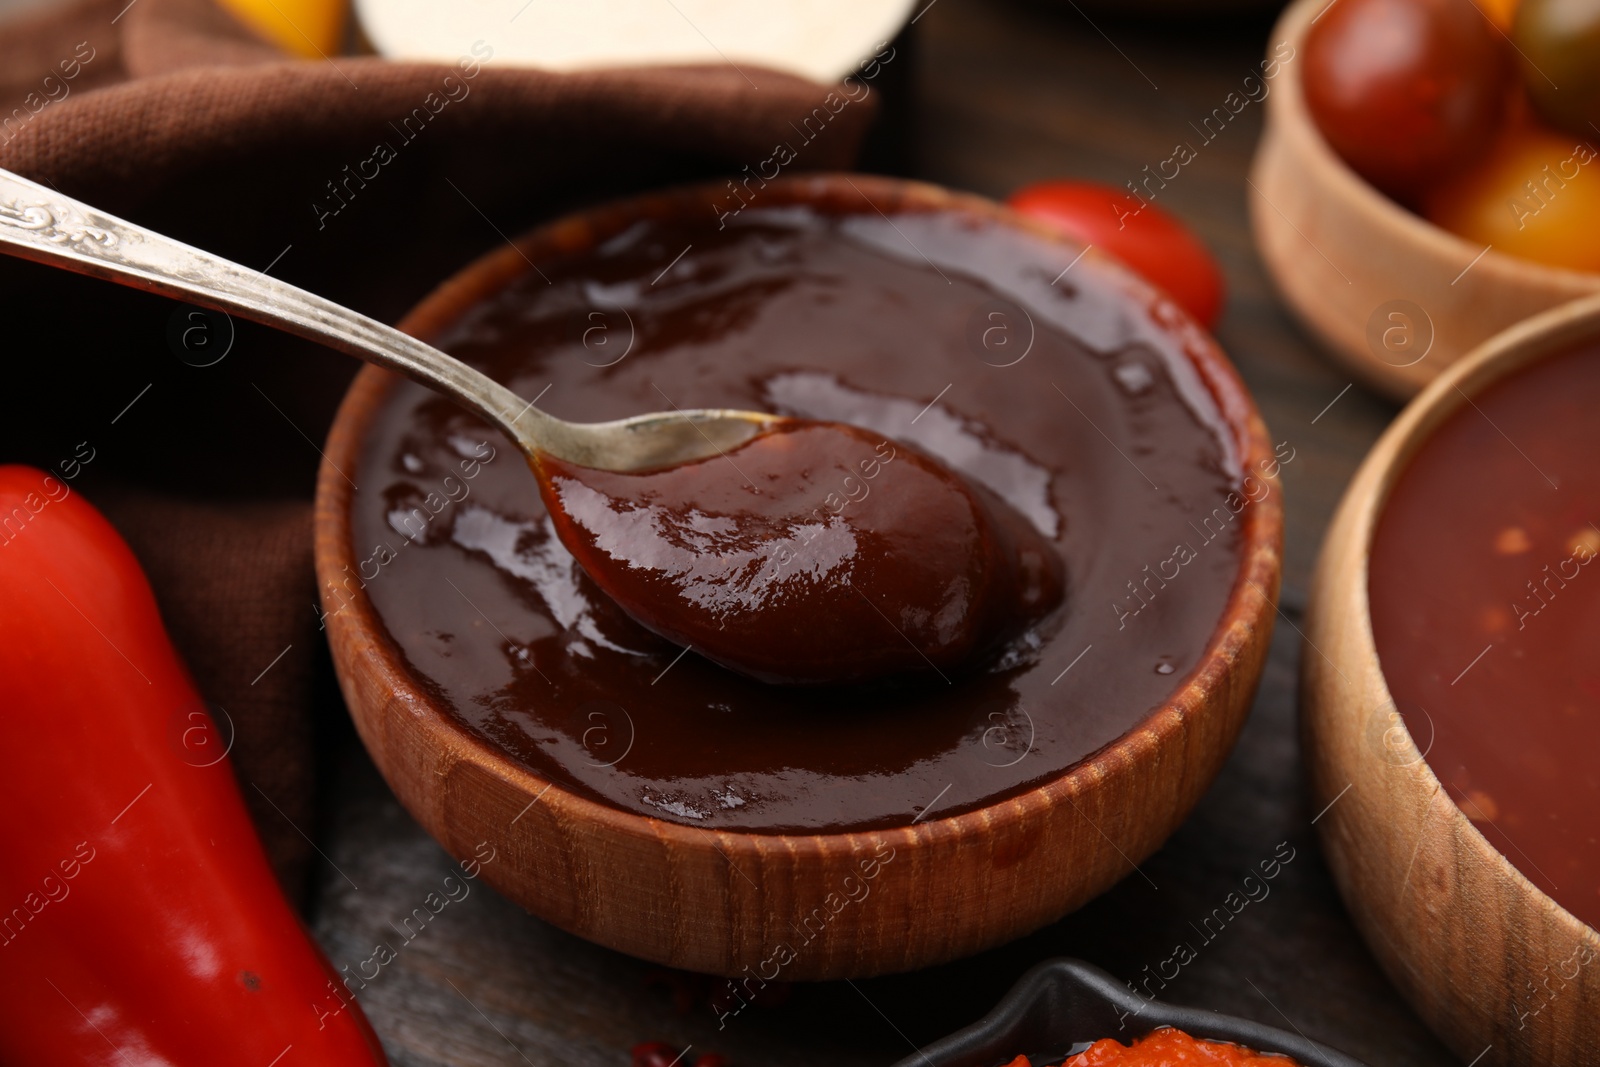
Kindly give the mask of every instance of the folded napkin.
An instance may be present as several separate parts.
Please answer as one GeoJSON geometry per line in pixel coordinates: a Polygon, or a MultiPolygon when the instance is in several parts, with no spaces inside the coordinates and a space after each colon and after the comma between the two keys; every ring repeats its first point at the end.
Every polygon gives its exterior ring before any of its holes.
{"type": "MultiPolygon", "coordinates": [[[[491,36],[454,64],[393,63],[370,57],[292,60],[206,0],[89,0],[69,8],[0,25],[0,167],[392,322],[434,285],[479,254],[551,215],[634,190],[737,172],[764,159],[828,93],[827,87],[750,66],[633,69],[561,74],[497,65],[491,36]]],[[[24,462],[63,473],[111,518],[131,544],[155,587],[168,628],[208,700],[224,711],[237,735],[232,754],[245,796],[286,887],[303,890],[315,825],[317,708],[342,715],[315,609],[310,500],[320,445],[356,361],[249,323],[212,318],[148,295],[0,256],[0,299],[5,309],[0,462],[24,462]]],[[[869,98],[839,112],[789,169],[837,169],[852,161],[876,102],[869,98]]]]}

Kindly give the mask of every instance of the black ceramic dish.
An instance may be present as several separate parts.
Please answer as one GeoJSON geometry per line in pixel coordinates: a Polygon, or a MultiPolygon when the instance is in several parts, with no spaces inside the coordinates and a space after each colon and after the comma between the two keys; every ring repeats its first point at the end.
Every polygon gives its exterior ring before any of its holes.
{"type": "Polygon", "coordinates": [[[1174,1006],[1143,998],[1105,972],[1078,960],[1064,959],[1044,962],[1028,972],[989,1014],[975,1024],[942,1039],[901,1061],[895,1067],[1002,1067],[1019,1054],[1026,1054],[1036,1067],[1057,1063],[1108,1036],[1125,1043],[1164,1026],[1176,1027],[1197,1038],[1231,1042],[1264,1053],[1278,1053],[1292,1057],[1303,1067],[1364,1067],[1357,1060],[1300,1036],[1255,1022],[1199,1009],[1174,1006]]]}

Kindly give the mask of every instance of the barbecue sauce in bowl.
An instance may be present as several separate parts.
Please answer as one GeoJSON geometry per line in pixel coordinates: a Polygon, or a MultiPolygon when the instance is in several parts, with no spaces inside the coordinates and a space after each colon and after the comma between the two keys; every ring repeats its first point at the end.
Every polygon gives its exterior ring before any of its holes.
{"type": "Polygon", "coordinates": [[[1387,713],[1398,712],[1422,755],[1460,809],[1513,866],[1577,918],[1600,930],[1600,775],[1593,756],[1600,747],[1600,553],[1600,427],[1600,346],[1591,342],[1511,372],[1450,414],[1420,447],[1391,489],[1374,532],[1368,583],[1373,633],[1384,677],[1396,705],[1374,716],[1373,744],[1384,744],[1387,713]]]}
{"type": "Polygon", "coordinates": [[[761,517],[765,499],[750,492],[768,470],[799,473],[776,446],[806,444],[806,433],[777,434],[689,469],[640,476],[548,469],[567,516],[579,515],[576,482],[595,495],[584,532],[599,552],[608,523],[634,520],[658,477],[665,525],[649,535],[666,559],[675,545],[727,552],[699,619],[676,610],[694,590],[693,564],[622,572],[640,588],[607,587],[566,547],[532,473],[508,440],[424,388],[397,380],[368,424],[350,509],[354,563],[328,601],[364,594],[404,665],[437,708],[547,781],[618,810],[716,830],[803,834],[864,831],[963,813],[1031,789],[1122,738],[1184,688],[1209,651],[1240,577],[1242,544],[1275,471],[1243,469],[1239,445],[1247,402],[1203,371],[1188,349],[1212,344],[1160,297],[1096,256],[977,212],[879,209],[863,197],[815,199],[801,181],[770,184],[759,202],[721,220],[686,193],[671,211],[614,212],[592,233],[536,239],[497,282],[470,298],[429,339],[562,418],[593,422],[679,406],[750,409],[852,430],[765,514],[761,549],[718,534],[718,508],[761,517]],[[844,534],[857,540],[853,564],[900,559],[894,580],[870,567],[834,583],[844,534]],[[871,540],[895,528],[931,538],[941,563],[871,540]],[[640,623],[656,593],[670,594],[673,611],[640,623]],[[774,612],[788,590],[804,591],[791,615],[774,612]],[[712,495],[686,481],[715,473],[712,495]]]}

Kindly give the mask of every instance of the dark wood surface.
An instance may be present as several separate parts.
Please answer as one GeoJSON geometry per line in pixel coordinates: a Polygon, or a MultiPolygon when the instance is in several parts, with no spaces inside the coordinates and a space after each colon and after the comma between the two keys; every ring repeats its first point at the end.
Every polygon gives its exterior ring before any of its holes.
{"type": "Polygon", "coordinates": [[[787,1003],[747,1010],[719,1031],[716,1014],[693,982],[575,939],[525,914],[478,883],[408,940],[397,928],[452,871],[450,860],[399,807],[357,747],[343,760],[321,844],[325,856],[314,915],[314,929],[335,963],[355,970],[383,943],[396,954],[358,994],[397,1067],[449,1064],[626,1065],[630,1045],[652,1039],[726,1055],[737,1065],[891,1064],[922,1044],[977,1019],[1032,963],[1057,955],[1078,956],[1174,1001],[1250,1017],[1339,1047],[1374,1066],[1452,1063],[1380,973],[1343,909],[1317,848],[1298,745],[1294,699],[1307,576],[1328,520],[1355,466],[1395,411],[1329,363],[1279,306],[1250,243],[1245,175],[1263,115],[1253,102],[1208,144],[1190,129],[1250,75],[1269,42],[1270,16],[1169,23],[1116,21],[1096,9],[1093,25],[1074,5],[938,0],[915,26],[915,176],[999,197],[1029,180],[1072,175],[1121,185],[1189,141],[1199,152],[1157,201],[1188,221],[1221,259],[1230,287],[1229,309],[1217,333],[1256,396],[1274,438],[1295,449],[1283,475],[1288,517],[1283,608],[1256,707],[1230,762],[1194,815],[1164,848],[1111,892],[1053,927],[977,958],[910,975],[796,987],[787,1003]],[[1255,897],[1224,925],[1204,920],[1247,887],[1255,897]],[[1163,989],[1158,976],[1181,943],[1195,954],[1163,989]],[[1272,881],[1244,884],[1261,863],[1294,853],[1272,881]]]}

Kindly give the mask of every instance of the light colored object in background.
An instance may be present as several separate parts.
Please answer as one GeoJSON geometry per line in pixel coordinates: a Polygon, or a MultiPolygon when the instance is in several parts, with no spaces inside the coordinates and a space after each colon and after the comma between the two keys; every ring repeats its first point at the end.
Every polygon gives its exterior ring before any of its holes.
{"type": "Polygon", "coordinates": [[[1502,254],[1449,233],[1394,202],[1356,175],[1324,140],[1306,106],[1301,81],[1306,33],[1329,0],[1297,0],[1277,23],[1268,49],[1289,42],[1295,55],[1267,101],[1266,127],[1253,164],[1247,193],[1257,248],[1286,303],[1304,326],[1365,383],[1395,398],[1409,398],[1478,343],[1531,315],[1600,290],[1600,274],[1559,269],[1502,254]]]}
{"type": "Polygon", "coordinates": [[[1312,584],[1301,678],[1304,738],[1323,849],[1345,903],[1386,973],[1443,1042],[1463,1060],[1485,1067],[1594,1063],[1600,1038],[1600,936],[1542,892],[1491,845],[1454,804],[1399,717],[1381,670],[1370,617],[1368,566],[1374,530],[1389,492],[1408,462],[1437,427],[1495,381],[1578,340],[1600,341],[1600,296],[1546,312],[1493,338],[1450,369],[1409,406],[1373,448],[1347,491],[1326,539],[1312,584]]]}
{"type": "Polygon", "coordinates": [[[389,59],[453,61],[481,40],[494,47],[495,63],[562,71],[633,65],[742,64],[779,69],[824,83],[838,82],[882,43],[896,36],[914,11],[910,0],[528,0],[356,0],[358,23],[376,51],[389,59]]]}

